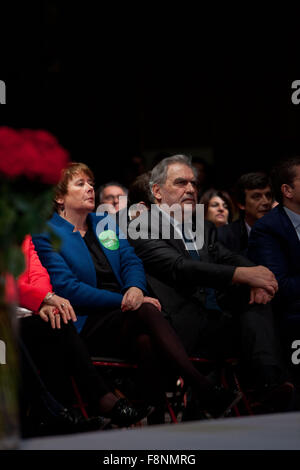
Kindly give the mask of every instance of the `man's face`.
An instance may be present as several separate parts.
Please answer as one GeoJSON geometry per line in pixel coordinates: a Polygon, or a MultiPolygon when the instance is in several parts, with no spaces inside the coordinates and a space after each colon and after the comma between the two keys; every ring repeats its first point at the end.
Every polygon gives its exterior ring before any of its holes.
{"type": "Polygon", "coordinates": [[[283,195],[284,201],[284,205],[295,211],[295,212],[300,213],[300,167],[298,164],[294,169],[295,177],[294,177],[292,185],[284,184],[283,184],[281,188],[283,195]]]}
{"type": "Polygon", "coordinates": [[[272,206],[272,194],[270,186],[265,187],[267,188],[261,189],[245,189],[245,205],[239,204],[239,208],[245,211],[245,221],[252,227],[257,220],[262,217],[271,210],[272,206]]]}
{"type": "Polygon", "coordinates": [[[182,163],[172,163],[168,168],[166,180],[164,184],[154,184],[152,189],[155,198],[159,205],[165,204],[171,206],[175,204],[179,204],[183,210],[184,206],[186,206],[190,209],[194,210],[197,203],[197,184],[196,179],[192,170],[190,167],[182,163]]]}
{"type": "Polygon", "coordinates": [[[122,188],[118,186],[112,185],[113,186],[108,186],[104,189],[102,193],[102,197],[100,203],[103,204],[109,204],[113,206],[112,211],[113,212],[117,212],[125,207],[124,203],[120,205],[120,199],[119,201],[120,196],[126,196],[126,195],[122,188]]]}

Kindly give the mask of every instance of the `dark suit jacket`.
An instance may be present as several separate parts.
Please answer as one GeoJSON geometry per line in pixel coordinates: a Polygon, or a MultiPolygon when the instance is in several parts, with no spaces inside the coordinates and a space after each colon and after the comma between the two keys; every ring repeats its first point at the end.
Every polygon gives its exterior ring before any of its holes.
{"type": "Polygon", "coordinates": [[[282,206],[280,204],[262,218],[256,222],[251,231],[248,250],[249,256],[254,262],[268,267],[275,275],[279,285],[279,291],[275,298],[277,305],[281,307],[283,313],[289,316],[298,313],[300,318],[300,242],[293,225],[282,206]]]}
{"type": "Polygon", "coordinates": [[[203,314],[205,301],[205,287],[212,287],[216,289],[223,290],[231,286],[233,274],[236,266],[254,266],[251,262],[242,256],[233,253],[217,242],[217,233],[214,224],[205,221],[204,245],[200,251],[201,261],[191,258],[182,239],[175,239],[174,232],[171,227],[169,239],[163,239],[159,220],[154,218],[152,211],[151,221],[149,214],[143,213],[141,218],[140,237],[134,240],[130,237],[129,241],[134,247],[137,255],[142,259],[147,276],[148,286],[151,293],[160,300],[164,311],[181,338],[188,351],[193,349],[205,324],[205,318],[203,314]],[[155,223],[156,230],[152,230],[155,223]]]}
{"type": "Polygon", "coordinates": [[[246,256],[247,252],[248,244],[248,235],[244,220],[241,218],[231,223],[218,228],[218,240],[225,246],[232,251],[246,256]]]}

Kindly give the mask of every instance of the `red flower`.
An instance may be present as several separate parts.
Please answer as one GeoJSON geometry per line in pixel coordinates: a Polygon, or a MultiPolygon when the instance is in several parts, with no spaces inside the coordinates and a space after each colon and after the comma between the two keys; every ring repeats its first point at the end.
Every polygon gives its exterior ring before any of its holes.
{"type": "Polygon", "coordinates": [[[68,152],[60,146],[56,138],[45,130],[35,130],[23,129],[18,131],[7,127],[0,127],[0,173],[6,177],[13,179],[19,176],[24,176],[31,180],[37,180],[47,184],[56,184],[60,178],[62,169],[66,167],[69,157],[68,152]]]}

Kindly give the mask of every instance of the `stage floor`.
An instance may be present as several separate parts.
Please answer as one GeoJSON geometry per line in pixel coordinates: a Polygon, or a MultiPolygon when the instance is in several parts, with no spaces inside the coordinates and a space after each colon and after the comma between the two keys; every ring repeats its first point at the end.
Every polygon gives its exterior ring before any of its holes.
{"type": "Polygon", "coordinates": [[[138,428],[128,429],[103,431],[55,437],[36,438],[21,441],[20,450],[162,450],[289,450],[300,450],[300,412],[234,418],[173,424],[168,424],[157,426],[146,426],[138,428]]]}

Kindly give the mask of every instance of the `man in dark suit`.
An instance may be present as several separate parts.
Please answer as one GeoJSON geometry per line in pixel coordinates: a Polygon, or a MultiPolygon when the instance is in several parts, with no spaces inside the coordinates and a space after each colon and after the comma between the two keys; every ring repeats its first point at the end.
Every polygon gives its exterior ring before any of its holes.
{"type": "Polygon", "coordinates": [[[280,204],[256,223],[251,232],[249,243],[249,256],[255,261],[267,266],[275,275],[279,286],[279,290],[274,300],[277,311],[281,313],[282,326],[290,330],[296,328],[300,340],[300,220],[300,156],[281,161],[274,169],[272,173],[273,185],[276,199],[280,204]]]}
{"type": "Polygon", "coordinates": [[[293,360],[295,346],[299,348],[300,332],[300,201],[300,157],[293,157],[278,163],[272,173],[272,179],[276,199],[280,204],[256,223],[252,229],[249,241],[249,256],[255,261],[267,266],[275,275],[279,285],[279,289],[273,301],[273,307],[276,314],[288,368],[296,386],[297,393],[296,408],[300,409],[300,372],[298,363],[293,360]]]}
{"type": "Polygon", "coordinates": [[[242,175],[236,183],[235,194],[238,206],[240,210],[240,218],[231,223],[218,228],[218,240],[223,243],[226,247],[235,252],[246,255],[248,246],[248,240],[251,229],[255,222],[271,210],[272,206],[272,195],[271,184],[269,178],[265,173],[259,172],[253,172],[242,175]]]}
{"type": "Polygon", "coordinates": [[[277,284],[272,272],[262,266],[256,266],[247,259],[230,251],[217,242],[215,227],[210,222],[204,224],[204,244],[200,248],[199,237],[192,238],[188,233],[191,229],[190,221],[186,219],[182,227],[176,208],[180,208],[179,213],[185,210],[191,214],[196,210],[197,196],[196,176],[187,157],[180,155],[164,159],[151,171],[150,186],[156,203],[148,214],[143,212],[140,217],[129,224],[129,236],[138,256],[142,259],[146,271],[149,288],[152,294],[158,298],[167,317],[181,338],[189,353],[201,352],[208,347],[210,353],[217,349],[226,336],[232,333],[234,323],[239,325],[239,340],[244,359],[251,370],[257,385],[273,388],[282,383],[282,372],[273,325],[273,313],[267,304],[277,292],[277,284]],[[214,294],[214,288],[221,292],[222,307],[226,308],[226,313],[222,312],[214,294]]]}

